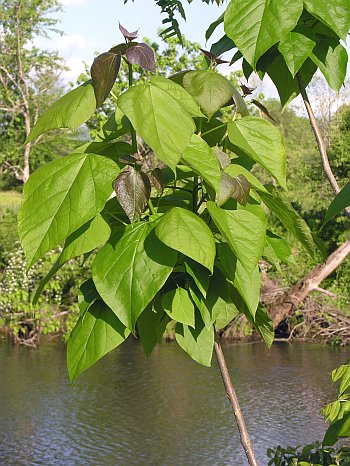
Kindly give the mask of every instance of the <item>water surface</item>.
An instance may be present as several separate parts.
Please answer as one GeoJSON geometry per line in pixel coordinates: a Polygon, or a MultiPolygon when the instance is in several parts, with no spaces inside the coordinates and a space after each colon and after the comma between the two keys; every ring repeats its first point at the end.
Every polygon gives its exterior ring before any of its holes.
{"type": "MultiPolygon", "coordinates": [[[[69,384],[65,361],[65,346],[57,341],[42,340],[39,349],[12,346],[8,341],[0,341],[0,465],[90,466],[129,465],[169,466],[176,465],[221,466],[225,465],[242,466],[247,464],[240,445],[238,435],[216,362],[208,369],[195,364],[176,344],[162,344],[148,360],[137,341],[129,341],[103,359],[79,378],[73,387],[69,384]]],[[[330,383],[329,372],[348,358],[350,350],[317,345],[276,343],[269,354],[261,343],[224,345],[224,350],[260,464],[267,465],[266,448],[280,444],[284,446],[303,444],[322,438],[326,427],[319,413],[320,408],[335,396],[336,390],[330,383]]]]}

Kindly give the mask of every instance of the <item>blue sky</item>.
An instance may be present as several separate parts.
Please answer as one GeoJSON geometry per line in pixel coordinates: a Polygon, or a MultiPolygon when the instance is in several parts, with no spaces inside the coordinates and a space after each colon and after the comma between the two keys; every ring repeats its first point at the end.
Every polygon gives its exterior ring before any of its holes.
{"type": "MultiPolygon", "coordinates": [[[[107,50],[113,45],[124,40],[118,29],[118,22],[131,31],[139,29],[140,36],[160,41],[157,37],[157,30],[161,25],[161,17],[159,8],[151,0],[129,0],[125,6],[123,0],[63,0],[63,11],[60,15],[60,28],[65,34],[61,37],[55,37],[50,46],[59,50],[62,56],[64,56],[71,71],[65,74],[65,78],[73,79],[85,68],[81,65],[82,59],[91,64],[95,51],[103,52],[107,50]]],[[[181,21],[181,29],[187,39],[198,42],[205,46],[204,34],[210,23],[220,15],[224,8],[213,5],[208,5],[196,1],[190,5],[186,5],[187,22],[181,21]]],[[[220,37],[220,29],[213,37],[214,41],[220,37]]]]}
{"type": "MultiPolygon", "coordinates": [[[[70,70],[62,75],[65,81],[75,81],[76,77],[84,70],[83,60],[90,65],[93,60],[95,52],[103,52],[123,40],[118,28],[118,21],[130,31],[139,30],[140,37],[147,37],[161,43],[161,39],[157,38],[157,30],[161,25],[162,18],[159,8],[150,0],[129,0],[125,6],[123,0],[61,0],[64,9],[59,16],[60,22],[59,28],[64,32],[63,36],[55,36],[48,45],[45,40],[45,46],[56,49],[65,59],[70,70]]],[[[225,6],[207,5],[198,0],[189,5],[184,1],[188,22],[180,21],[181,29],[187,39],[198,42],[205,48],[205,31],[211,22],[220,16],[225,6]]],[[[263,83],[257,91],[263,91],[266,96],[273,97],[278,97],[276,89],[270,80],[265,78],[263,83]]],[[[222,24],[213,35],[207,48],[224,34],[222,24]]],[[[220,70],[225,73],[225,64],[220,70]]],[[[350,44],[348,44],[348,52],[350,52],[350,44]]],[[[348,78],[350,73],[348,68],[348,78]]]]}

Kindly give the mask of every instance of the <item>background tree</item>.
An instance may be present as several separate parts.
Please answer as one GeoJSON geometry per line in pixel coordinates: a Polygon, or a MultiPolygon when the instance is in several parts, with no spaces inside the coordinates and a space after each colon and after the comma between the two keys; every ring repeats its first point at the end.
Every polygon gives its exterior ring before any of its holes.
{"type": "Polygon", "coordinates": [[[1,175],[3,187],[13,183],[13,176],[9,177],[6,173],[11,173],[20,182],[24,182],[28,179],[30,172],[44,162],[63,154],[70,148],[70,137],[64,136],[64,139],[50,136],[41,138],[38,141],[22,146],[38,116],[54,101],[63,94],[63,88],[59,83],[59,76],[64,68],[62,60],[56,52],[42,49],[36,45],[40,39],[49,37],[50,32],[58,32],[55,28],[57,21],[53,16],[60,10],[60,3],[56,0],[3,0],[0,4],[0,123],[0,153],[1,175]]]}

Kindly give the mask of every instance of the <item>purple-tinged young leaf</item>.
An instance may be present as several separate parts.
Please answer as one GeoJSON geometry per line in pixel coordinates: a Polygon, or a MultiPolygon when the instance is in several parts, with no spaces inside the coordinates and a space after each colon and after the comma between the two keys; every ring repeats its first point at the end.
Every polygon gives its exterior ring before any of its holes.
{"type": "Polygon", "coordinates": [[[244,96],[249,95],[251,95],[254,91],[257,88],[252,88],[248,86],[247,86],[244,84],[240,84],[240,87],[242,91],[244,96]]]}
{"type": "Polygon", "coordinates": [[[220,58],[215,54],[211,52],[204,50],[200,48],[200,50],[209,60],[217,65],[225,63],[229,63],[229,62],[220,58]]]}
{"type": "Polygon", "coordinates": [[[269,118],[276,123],[277,123],[275,119],[273,118],[264,104],[263,104],[259,101],[255,99],[252,99],[251,102],[257,107],[269,118]]]}
{"type": "Polygon", "coordinates": [[[131,223],[136,222],[140,217],[141,213],[143,213],[147,205],[151,191],[150,181],[145,173],[135,170],[135,168],[128,166],[120,173],[114,182],[114,189],[118,200],[121,206],[127,215],[131,223]]]}
{"type": "Polygon", "coordinates": [[[139,44],[128,48],[126,51],[126,58],[131,64],[135,64],[146,70],[150,71],[154,73],[156,72],[156,61],[154,52],[152,48],[148,45],[144,43],[139,43],[139,44]]]}
{"type": "Polygon", "coordinates": [[[246,205],[248,199],[250,188],[250,184],[247,179],[244,175],[240,175],[236,178],[231,177],[228,173],[223,172],[221,175],[220,194],[216,200],[217,205],[221,206],[231,198],[236,199],[241,205],[246,205]]]}
{"type": "Polygon", "coordinates": [[[119,29],[122,34],[123,34],[124,38],[130,41],[138,37],[138,30],[133,32],[130,32],[119,23],[119,29]]]}
{"type": "Polygon", "coordinates": [[[222,169],[223,170],[228,167],[231,163],[231,160],[229,156],[217,146],[216,145],[213,149],[213,151],[218,160],[220,165],[222,169]]]}
{"type": "Polygon", "coordinates": [[[156,168],[152,170],[147,172],[148,177],[150,181],[152,187],[156,189],[158,193],[162,193],[164,189],[165,184],[164,182],[163,173],[161,169],[160,168],[156,168]]]}
{"type": "Polygon", "coordinates": [[[105,52],[95,58],[90,70],[96,98],[97,107],[101,106],[109,94],[113,86],[119,71],[121,60],[121,55],[110,52],[105,52]]]}

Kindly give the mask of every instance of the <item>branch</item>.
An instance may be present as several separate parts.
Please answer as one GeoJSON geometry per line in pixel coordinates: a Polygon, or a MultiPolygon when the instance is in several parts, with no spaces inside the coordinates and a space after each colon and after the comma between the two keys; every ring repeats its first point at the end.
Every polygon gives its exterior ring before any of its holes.
{"type": "MultiPolygon", "coordinates": [[[[307,111],[309,118],[310,124],[315,135],[316,140],[321,157],[324,171],[336,196],[340,192],[340,188],[334,175],[331,168],[328,157],[327,152],[326,145],[323,139],[320,128],[314,113],[307,94],[302,78],[298,71],[297,77],[299,89],[304,102],[305,107],[307,111]]],[[[348,206],[345,210],[347,217],[350,218],[350,209],[348,206]]]]}
{"type": "Polygon", "coordinates": [[[248,460],[249,466],[258,466],[257,460],[253,449],[251,441],[245,422],[239,403],[238,399],[233,386],[226,363],[222,348],[218,339],[218,337],[214,343],[215,351],[219,366],[221,374],[227,395],[231,404],[238,427],[240,434],[241,439],[241,443],[243,447],[248,460]]]}

